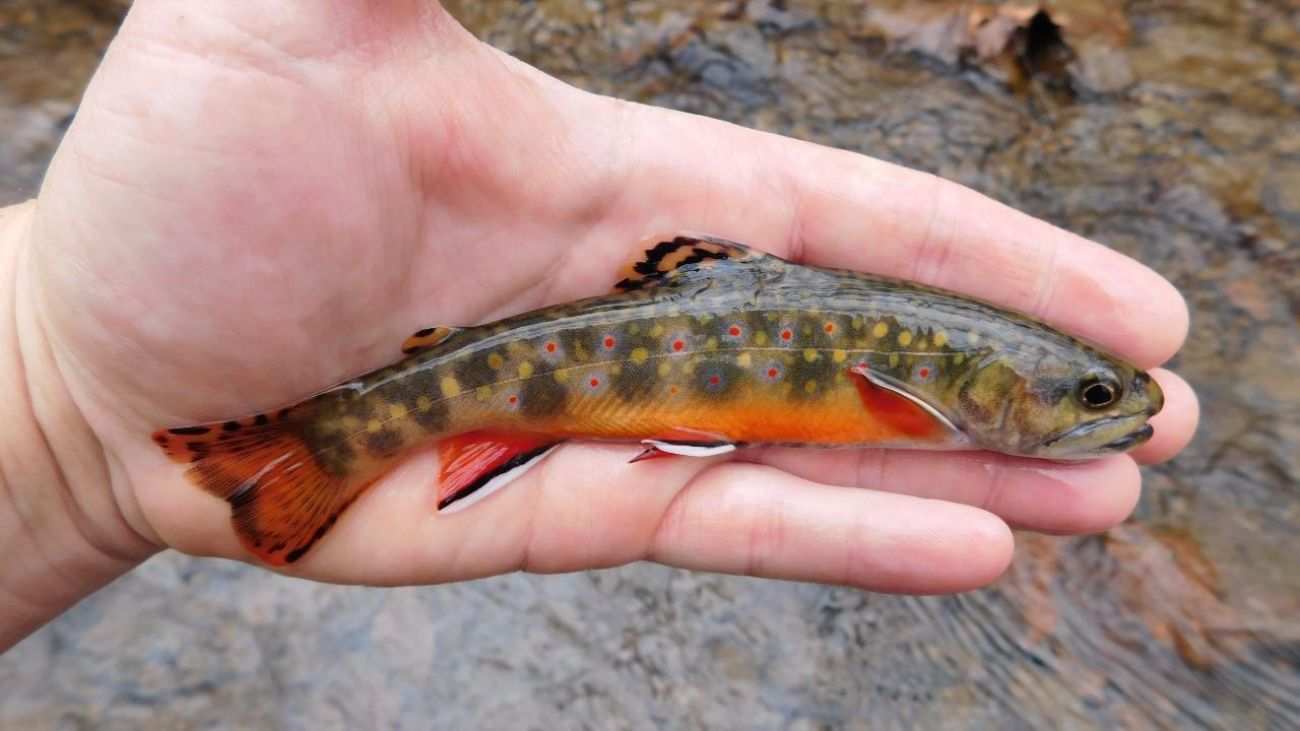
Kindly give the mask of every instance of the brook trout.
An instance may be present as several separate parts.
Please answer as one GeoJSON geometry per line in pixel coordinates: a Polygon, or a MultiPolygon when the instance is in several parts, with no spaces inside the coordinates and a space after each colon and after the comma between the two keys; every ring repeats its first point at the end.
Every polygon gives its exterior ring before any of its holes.
{"type": "Polygon", "coordinates": [[[230,502],[234,527],[247,550],[270,564],[282,565],[304,556],[359,494],[412,448],[435,441],[440,459],[438,509],[466,506],[507,484],[566,439],[638,440],[645,448],[632,461],[668,455],[702,456],[724,453],[743,445],[860,446],[990,450],[1031,457],[1076,461],[1126,451],[1148,440],[1153,428],[1146,422],[1164,403],[1157,384],[1135,367],[1029,318],[938,289],[847,271],[797,265],[722,239],[679,237],[647,248],[644,259],[629,265],[612,293],[472,327],[430,327],[406,340],[403,360],[325,391],[297,405],[236,420],[160,430],[152,438],[203,489],[230,502]]]}

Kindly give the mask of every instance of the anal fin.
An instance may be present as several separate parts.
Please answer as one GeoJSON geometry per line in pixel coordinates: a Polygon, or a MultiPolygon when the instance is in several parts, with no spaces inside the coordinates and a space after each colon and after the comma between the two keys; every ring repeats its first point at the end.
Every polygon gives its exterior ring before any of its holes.
{"type": "Polygon", "coordinates": [[[440,511],[456,511],[473,504],[504,487],[532,467],[560,443],[551,435],[485,430],[480,430],[452,436],[440,441],[437,447],[440,463],[440,473],[437,506],[440,511]]]}

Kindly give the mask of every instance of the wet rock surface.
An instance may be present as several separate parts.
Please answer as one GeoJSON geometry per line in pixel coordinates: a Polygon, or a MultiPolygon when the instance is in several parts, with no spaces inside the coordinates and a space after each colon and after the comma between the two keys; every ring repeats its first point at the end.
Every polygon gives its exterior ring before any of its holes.
{"type": "MultiPolygon", "coordinates": [[[[453,12],[482,38],[574,84],[631,99],[693,111],[862,152],[939,173],[1134,256],[1173,279],[1193,307],[1192,336],[1173,365],[1195,384],[1204,406],[1203,426],[1186,454],[1149,470],[1136,518],[1106,535],[1071,539],[1021,534],[1012,571],[991,588],[955,598],[899,598],[841,589],[695,574],[646,565],[566,577],[509,576],[453,586],[391,590],[334,587],[289,580],[232,563],[163,555],[86,601],[0,659],[0,728],[317,727],[735,728],[1300,728],[1300,388],[1300,137],[1300,9],[1286,2],[1081,1],[1034,4],[796,2],[539,2],[448,3],[453,12]]],[[[0,0],[0,201],[30,195],[123,4],[0,0]]]]}

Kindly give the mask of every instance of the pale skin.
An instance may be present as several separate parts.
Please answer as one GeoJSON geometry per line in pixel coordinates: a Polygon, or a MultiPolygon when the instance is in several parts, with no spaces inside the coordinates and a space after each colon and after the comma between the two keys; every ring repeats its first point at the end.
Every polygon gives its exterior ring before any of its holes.
{"type": "MultiPolygon", "coordinates": [[[[424,326],[471,324],[607,290],[618,267],[652,234],[686,229],[726,236],[795,260],[895,275],[941,286],[1024,311],[1153,369],[1179,349],[1187,330],[1187,308],[1173,286],[1137,262],[945,181],[863,156],[582,92],[479,43],[436,6],[426,2],[208,3],[138,0],[85,97],[36,201],[0,211],[0,325],[3,384],[0,476],[0,648],[7,647],[102,585],[163,548],[248,560],[233,535],[227,504],[198,490],[147,439],[154,428],[241,415],[277,406],[394,360],[403,337],[424,326]]],[[[446,582],[512,571],[561,572],[650,560],[693,569],[842,584],[880,591],[936,594],[974,589],[999,577],[1012,557],[1011,526],[1062,535],[1103,531],[1129,515],[1141,485],[1136,464],[1166,461],[1188,443],[1197,421],[1196,399],[1181,378],[1156,368],[1167,401],[1151,441],[1134,454],[1071,466],[978,453],[768,450],[727,458],[675,458],[628,465],[637,445],[567,444],[508,489],[464,512],[440,516],[434,509],[436,458],[418,452],[363,496],[322,543],[285,573],[327,581],[390,585],[446,582]]]]}

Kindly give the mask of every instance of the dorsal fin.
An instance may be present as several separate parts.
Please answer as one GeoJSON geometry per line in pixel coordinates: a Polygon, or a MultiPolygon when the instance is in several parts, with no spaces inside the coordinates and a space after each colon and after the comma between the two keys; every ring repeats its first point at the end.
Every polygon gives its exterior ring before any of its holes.
{"type": "Polygon", "coordinates": [[[438,345],[457,333],[461,332],[463,328],[444,326],[435,326],[422,329],[418,331],[404,341],[402,345],[402,352],[409,355],[438,345]]]}
{"type": "Polygon", "coordinates": [[[614,287],[615,291],[631,291],[670,282],[683,274],[713,267],[725,262],[754,262],[769,258],[767,254],[753,250],[746,246],[724,239],[705,236],[682,235],[668,240],[664,240],[646,249],[644,257],[625,266],[620,272],[620,280],[614,287]]]}

